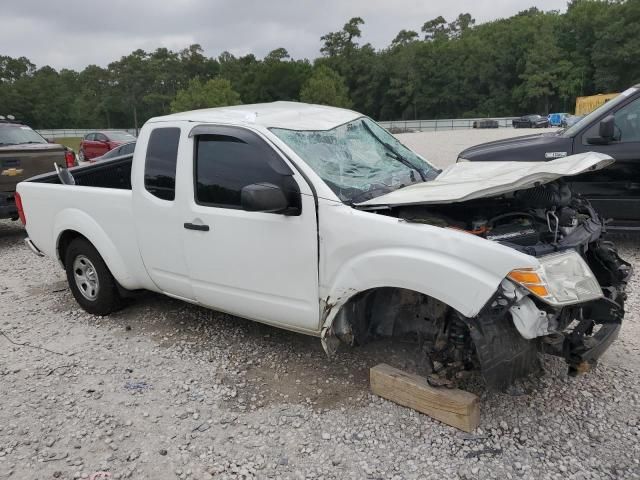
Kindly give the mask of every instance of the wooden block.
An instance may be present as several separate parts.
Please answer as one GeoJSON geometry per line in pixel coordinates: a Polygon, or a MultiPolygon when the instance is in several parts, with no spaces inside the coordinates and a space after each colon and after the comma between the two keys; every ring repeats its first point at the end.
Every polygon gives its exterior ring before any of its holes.
{"type": "Polygon", "coordinates": [[[470,433],[479,426],[480,419],[480,410],[478,397],[472,393],[457,389],[437,388],[430,386],[425,378],[404,372],[385,364],[380,364],[370,369],[370,383],[372,392],[377,395],[399,404],[416,410],[444,423],[470,433]]]}

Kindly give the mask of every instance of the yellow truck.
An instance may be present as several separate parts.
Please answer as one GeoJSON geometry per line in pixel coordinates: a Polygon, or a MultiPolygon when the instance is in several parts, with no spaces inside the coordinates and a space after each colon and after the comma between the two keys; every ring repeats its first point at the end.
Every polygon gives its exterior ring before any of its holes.
{"type": "Polygon", "coordinates": [[[585,115],[591,112],[608,101],[614,98],[620,94],[618,93],[611,93],[607,94],[600,94],[588,96],[578,97],[576,98],[576,102],[575,115],[578,116],[585,115]]]}

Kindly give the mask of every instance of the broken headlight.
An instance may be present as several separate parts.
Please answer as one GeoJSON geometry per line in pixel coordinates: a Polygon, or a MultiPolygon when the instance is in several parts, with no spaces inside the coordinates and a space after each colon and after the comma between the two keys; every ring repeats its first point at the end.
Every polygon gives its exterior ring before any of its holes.
{"type": "Polygon", "coordinates": [[[540,266],[535,269],[516,269],[509,273],[508,278],[525,288],[538,297],[551,305],[560,306],[580,303],[601,298],[603,294],[596,278],[583,258],[576,251],[568,251],[539,257],[540,266]]]}

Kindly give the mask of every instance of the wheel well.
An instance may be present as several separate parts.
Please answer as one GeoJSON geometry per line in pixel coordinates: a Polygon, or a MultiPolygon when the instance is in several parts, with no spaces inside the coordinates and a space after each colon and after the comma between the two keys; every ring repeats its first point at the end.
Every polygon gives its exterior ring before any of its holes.
{"type": "Polygon", "coordinates": [[[78,238],[82,238],[86,240],[90,243],[88,239],[84,236],[78,232],[73,230],[65,230],[60,236],[58,240],[57,250],[59,261],[64,265],[67,250],[72,241],[78,238]]]}
{"type": "Polygon", "coordinates": [[[411,290],[392,287],[381,287],[362,291],[353,296],[341,307],[332,324],[333,333],[340,339],[347,343],[365,343],[371,338],[386,336],[402,336],[413,333],[422,334],[433,333],[434,328],[439,328],[453,310],[445,304],[427,295],[411,290]]]}

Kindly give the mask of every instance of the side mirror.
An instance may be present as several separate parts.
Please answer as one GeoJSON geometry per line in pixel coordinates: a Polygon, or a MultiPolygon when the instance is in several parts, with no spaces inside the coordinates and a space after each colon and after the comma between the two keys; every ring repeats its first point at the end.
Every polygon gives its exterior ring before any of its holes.
{"type": "Polygon", "coordinates": [[[615,119],[614,115],[609,115],[600,122],[599,127],[599,135],[600,137],[609,141],[613,140],[615,135],[615,119]]]}
{"type": "Polygon", "coordinates": [[[243,210],[249,211],[271,213],[281,213],[288,214],[289,207],[289,203],[285,194],[279,186],[268,183],[257,183],[243,187],[241,191],[241,206],[243,210]]]}
{"type": "Polygon", "coordinates": [[[605,145],[613,141],[615,136],[615,119],[614,115],[608,115],[600,121],[599,126],[599,130],[598,137],[593,137],[586,139],[589,144],[601,145],[605,145]]]}

